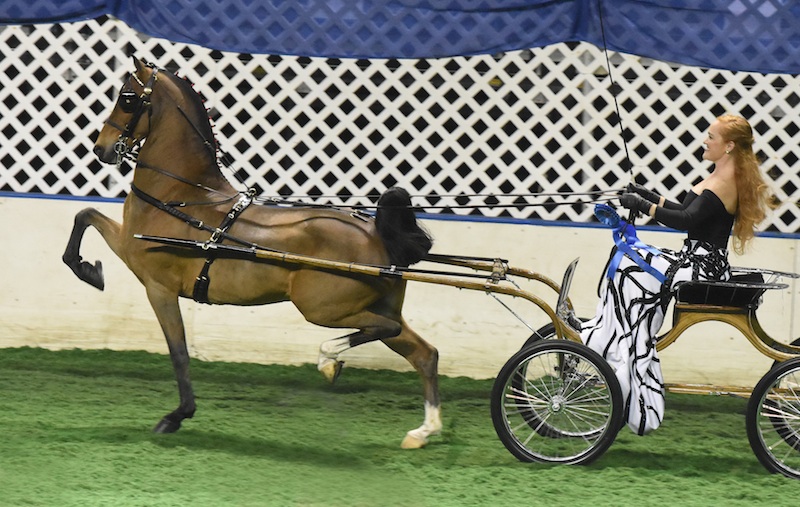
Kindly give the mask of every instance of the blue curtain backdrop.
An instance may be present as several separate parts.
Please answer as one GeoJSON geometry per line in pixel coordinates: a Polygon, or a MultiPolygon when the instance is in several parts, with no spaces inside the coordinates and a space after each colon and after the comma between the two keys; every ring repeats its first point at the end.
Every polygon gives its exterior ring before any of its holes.
{"type": "Polygon", "coordinates": [[[84,20],[107,14],[119,18],[138,31],[161,38],[235,52],[350,58],[421,58],[490,53],[543,46],[557,42],[584,41],[603,47],[602,26],[608,49],[696,66],[771,73],[800,74],[800,0],[104,0],[1,0],[0,5],[0,24],[52,23],[84,20]]]}

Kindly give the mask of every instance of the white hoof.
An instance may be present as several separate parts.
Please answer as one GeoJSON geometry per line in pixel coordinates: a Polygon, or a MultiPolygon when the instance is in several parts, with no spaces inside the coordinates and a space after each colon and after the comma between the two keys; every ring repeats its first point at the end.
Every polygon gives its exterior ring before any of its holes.
{"type": "Polygon", "coordinates": [[[344,363],[343,361],[337,361],[332,359],[328,359],[318,364],[318,369],[322,374],[328,381],[329,383],[333,384],[336,380],[340,374],[344,363]]]}
{"type": "Polygon", "coordinates": [[[401,449],[417,449],[422,448],[428,443],[427,438],[415,435],[413,430],[407,433],[401,444],[401,449]]]}

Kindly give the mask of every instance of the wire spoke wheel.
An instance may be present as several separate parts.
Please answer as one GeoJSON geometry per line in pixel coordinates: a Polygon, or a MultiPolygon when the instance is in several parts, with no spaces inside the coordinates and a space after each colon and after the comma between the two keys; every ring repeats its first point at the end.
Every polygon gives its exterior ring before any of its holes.
{"type": "Polygon", "coordinates": [[[521,461],[570,464],[587,464],[603,454],[611,444],[622,424],[623,412],[621,392],[618,381],[611,368],[601,356],[582,344],[563,340],[542,340],[516,353],[502,368],[494,384],[491,400],[492,420],[498,436],[506,448],[521,461]]]}
{"type": "Polygon", "coordinates": [[[772,473],[779,473],[792,478],[800,479],[800,359],[791,359],[772,368],[757,384],[748,403],[746,422],[748,439],[755,454],[764,467],[772,473]]]}

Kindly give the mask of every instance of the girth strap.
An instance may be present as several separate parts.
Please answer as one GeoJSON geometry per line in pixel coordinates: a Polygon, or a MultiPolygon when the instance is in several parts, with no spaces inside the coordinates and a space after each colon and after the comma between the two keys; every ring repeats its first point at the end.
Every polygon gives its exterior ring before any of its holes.
{"type": "MultiPolygon", "coordinates": [[[[247,194],[242,194],[237,202],[226,215],[221,223],[204,245],[215,244],[223,240],[227,231],[246,208],[252,204],[252,197],[247,194]]],[[[216,260],[216,253],[209,253],[199,275],[196,279],[193,291],[193,299],[198,302],[208,304],[208,290],[210,283],[209,271],[212,263],[216,260]]],[[[204,248],[209,248],[205,245],[204,248]]]]}

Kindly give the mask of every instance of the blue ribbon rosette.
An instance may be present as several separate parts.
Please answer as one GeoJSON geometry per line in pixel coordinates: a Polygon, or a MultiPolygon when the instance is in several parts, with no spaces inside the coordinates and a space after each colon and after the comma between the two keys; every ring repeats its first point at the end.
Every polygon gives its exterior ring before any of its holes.
{"type": "Polygon", "coordinates": [[[634,248],[646,251],[655,255],[660,255],[659,250],[642,242],[637,238],[635,227],[621,218],[614,208],[606,204],[600,203],[595,206],[594,213],[600,222],[612,228],[612,236],[618,249],[609,263],[607,277],[612,278],[625,254],[645,271],[653,276],[663,284],[666,280],[666,276],[645,261],[634,248]]]}

